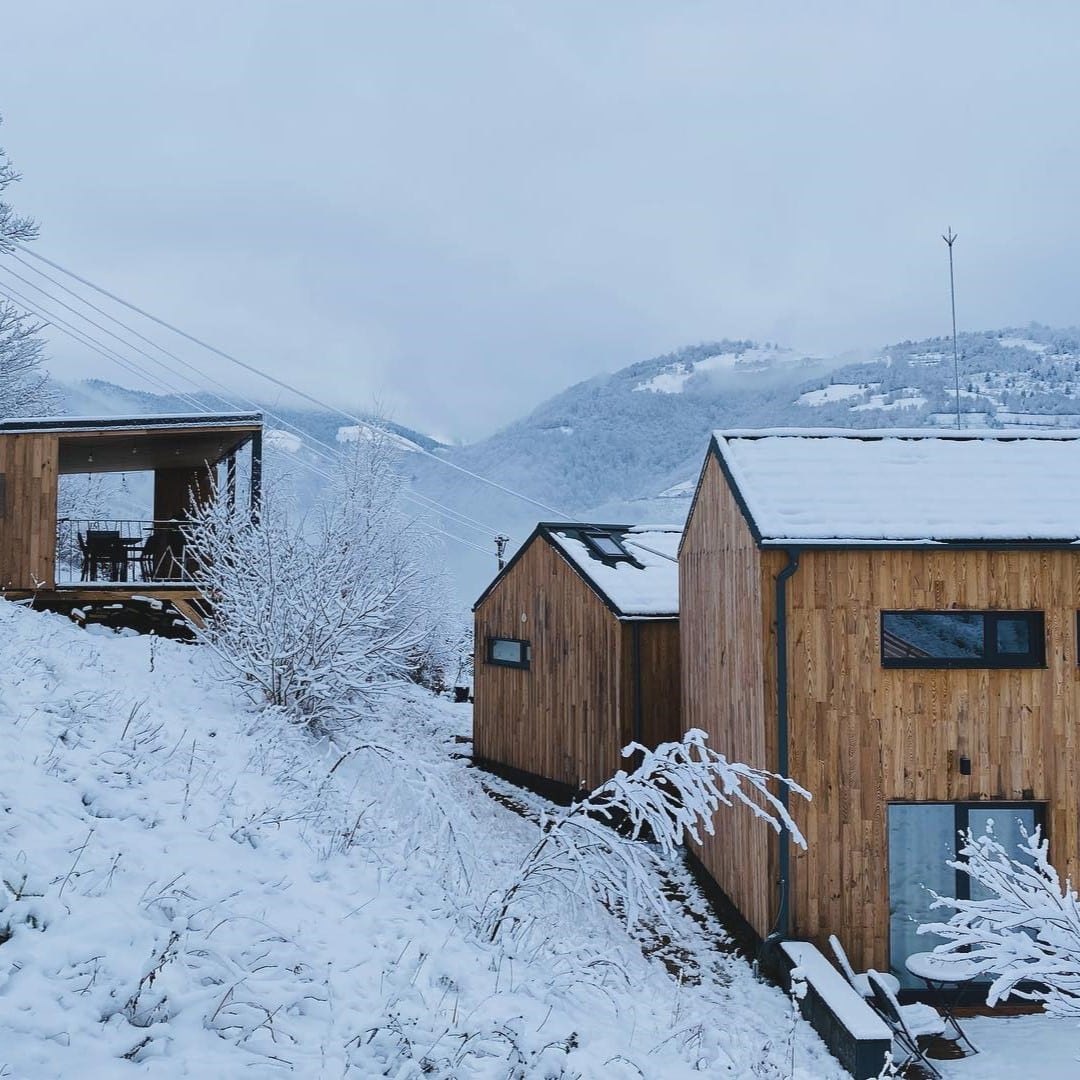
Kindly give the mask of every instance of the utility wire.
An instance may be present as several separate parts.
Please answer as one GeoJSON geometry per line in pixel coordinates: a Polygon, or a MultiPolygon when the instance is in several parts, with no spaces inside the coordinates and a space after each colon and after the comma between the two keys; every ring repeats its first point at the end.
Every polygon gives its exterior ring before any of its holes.
{"type": "MultiPolygon", "coordinates": [[[[199,411],[208,412],[205,405],[107,346],[101,344],[11,287],[0,284],[0,294],[23,308],[36,317],[41,318],[73,339],[134,374],[150,381],[161,387],[168,393],[195,407],[199,411]]],[[[473,542],[439,527],[429,521],[417,519],[418,523],[428,530],[471,548],[487,556],[492,553],[473,542]]],[[[301,458],[297,458],[297,463],[330,482],[333,476],[301,458]]],[[[433,508],[426,506],[403,491],[400,495],[431,513],[433,508]]]]}
{"type": "MultiPolygon", "coordinates": [[[[370,429],[373,425],[357,416],[322,400],[212,345],[113,293],[20,243],[12,240],[15,247],[130,310],[218,356],[323,409],[341,416],[362,427],[370,429]]],[[[540,501],[446,459],[422,447],[417,447],[417,452],[478,481],[554,514],[558,517],[569,520],[568,515],[540,501]]]]}
{"type": "MultiPolygon", "coordinates": [[[[3,267],[9,274],[24,284],[33,289],[121,343],[127,347],[134,350],[171,374],[186,378],[197,386],[194,379],[179,372],[169,365],[129,342],[55,296],[40,286],[16,273],[8,267],[3,267]]],[[[16,258],[33,272],[45,278],[73,297],[114,322],[132,334],[181,364],[187,364],[184,360],[159,345],[113,315],[94,304],[52,277],[27,263],[15,254],[16,258]]],[[[341,451],[318,439],[281,416],[251,400],[241,397],[249,405],[264,412],[283,426],[290,429],[306,442],[312,443],[326,448],[331,454],[324,454],[312,448],[312,452],[333,464],[341,451]]],[[[468,527],[475,528],[486,533],[492,531],[493,527],[479,523],[436,501],[418,493],[402,492],[402,496],[424,509],[430,510],[436,508],[440,512],[458,519],[456,523],[468,527]],[[422,497],[433,505],[429,507],[419,501],[422,497]]],[[[202,411],[208,411],[203,403],[180,390],[151,375],[138,365],[132,366],[133,361],[126,365],[127,369],[146,378],[151,378],[168,391],[202,411]]],[[[234,401],[215,393],[213,396],[231,409],[239,410],[241,406],[234,401]]],[[[192,365],[188,365],[204,378],[228,391],[227,387],[192,365]]],[[[50,320],[60,328],[61,321],[47,313],[38,316],[50,320]]],[[[109,349],[108,358],[121,362],[113,350],[109,349]]],[[[24,302],[28,302],[21,294],[15,293],[24,302]]],[[[302,459],[298,459],[301,464],[308,464],[302,459]]],[[[105,355],[99,347],[98,352],[105,355]]]]}
{"type": "MultiPolygon", "coordinates": [[[[177,363],[189,367],[203,379],[229,393],[229,388],[207,373],[163,347],[105,309],[101,308],[49,274],[30,264],[15,252],[12,256],[30,271],[37,274],[96,312],[120,326],[135,337],[161,352],[177,363]]],[[[4,267],[12,276],[43,295],[120,342],[125,346],[134,350],[151,362],[171,373],[187,379],[198,390],[200,384],[189,375],[176,369],[115,334],[86,315],[72,307],[40,286],[24,278],[9,267],[4,267]]],[[[242,403],[260,410],[283,427],[292,431],[307,443],[325,447],[333,457],[322,455],[327,461],[335,461],[340,453],[339,447],[331,446],[270,409],[243,395],[239,395],[242,403]]],[[[488,532],[500,530],[461,513],[427,496],[421,496],[418,491],[410,494],[428,500],[438,511],[458,518],[461,525],[470,525],[480,531],[488,532]]],[[[220,394],[214,393],[214,397],[223,404],[232,409],[240,409],[240,405],[220,394]]],[[[368,428],[380,429],[368,423],[368,428]]],[[[206,408],[199,403],[201,408],[206,408]]]]}
{"type": "Polygon", "coordinates": [[[0,287],[0,294],[27,310],[31,314],[43,320],[104,357],[117,363],[130,372],[148,380],[163,388],[169,394],[180,398],[195,407],[197,412],[208,412],[207,407],[202,403],[190,398],[177,388],[106,346],[101,345],[67,322],[28,298],[4,282],[0,287]]]}

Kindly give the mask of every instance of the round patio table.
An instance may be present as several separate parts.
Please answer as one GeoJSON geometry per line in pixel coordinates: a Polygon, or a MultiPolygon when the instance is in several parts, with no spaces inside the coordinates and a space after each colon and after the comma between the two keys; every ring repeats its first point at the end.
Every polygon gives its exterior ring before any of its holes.
{"type": "Polygon", "coordinates": [[[944,991],[947,986],[952,985],[956,987],[955,999],[951,1004],[943,1000],[940,1010],[943,1018],[974,1053],[979,1052],[961,1027],[953,1013],[964,988],[979,976],[988,973],[984,962],[968,958],[962,954],[950,954],[930,952],[921,952],[907,956],[905,966],[911,974],[925,982],[929,990],[944,991]]]}

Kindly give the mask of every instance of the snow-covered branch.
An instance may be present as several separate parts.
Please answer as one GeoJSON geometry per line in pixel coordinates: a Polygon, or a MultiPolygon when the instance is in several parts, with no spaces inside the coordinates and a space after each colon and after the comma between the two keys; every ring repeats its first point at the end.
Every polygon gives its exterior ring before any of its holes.
{"type": "Polygon", "coordinates": [[[1048,858],[1048,843],[1038,829],[1029,834],[1023,827],[1017,853],[1009,853],[994,834],[992,821],[984,834],[976,836],[969,830],[962,834],[960,856],[948,865],[966,873],[983,897],[971,900],[934,895],[933,908],[952,908],[954,913],[947,921],[919,926],[920,932],[936,933],[949,941],[941,951],[958,954],[976,974],[992,978],[987,1000],[990,1005],[1010,996],[1044,1003],[1047,1011],[1055,1015],[1080,1017],[1080,902],[1068,879],[1063,882],[1048,858]]]}
{"type": "Polygon", "coordinates": [[[714,833],[713,817],[720,808],[741,805],[778,832],[786,827],[796,843],[805,848],[805,839],[780,797],[769,786],[782,785],[808,800],[811,794],[786,777],[729,760],[707,746],[707,734],[692,728],[680,742],[663,743],[653,750],[635,743],[623,749],[624,756],[641,755],[640,765],[630,773],[621,771],[582,800],[557,815],[542,819],[542,835],[523,861],[520,872],[491,907],[486,932],[493,941],[507,925],[514,923],[513,908],[526,896],[553,890],[575,897],[591,896],[632,924],[644,908],[662,916],[667,908],[651,871],[675,853],[687,836],[700,843],[702,833],[714,833]],[[651,845],[636,843],[640,838],[654,841],[651,845]]]}

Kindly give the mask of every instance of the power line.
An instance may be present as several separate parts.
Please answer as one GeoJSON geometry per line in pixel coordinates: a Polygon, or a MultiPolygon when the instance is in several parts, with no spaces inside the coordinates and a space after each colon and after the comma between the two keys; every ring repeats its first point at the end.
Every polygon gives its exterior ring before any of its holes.
{"type": "Polygon", "coordinates": [[[209,411],[204,404],[188,396],[182,391],[106,346],[100,344],[78,329],[6,284],[0,286],[0,294],[61,331],[106,358],[118,364],[133,374],[152,382],[164,389],[167,393],[178,397],[195,407],[197,412],[205,412],[209,411]]]}
{"type": "MultiPolygon", "coordinates": [[[[373,428],[369,422],[336,406],[330,404],[214,346],[115,294],[18,242],[13,242],[19,250],[65,274],[73,279],[170,331],[220,357],[323,409],[341,416],[364,428],[373,428]]],[[[540,501],[446,459],[418,445],[417,452],[478,481],[565,519],[570,519],[568,515],[540,501]]]]}
{"type": "MultiPolygon", "coordinates": [[[[75,339],[94,348],[100,354],[119,363],[128,370],[145,378],[151,379],[171,393],[202,411],[206,411],[206,405],[175,387],[152,375],[133,361],[124,362],[113,349],[96,342],[93,338],[43,309],[44,313],[35,312],[72,336],[75,332],[84,336],[75,339]]],[[[136,352],[171,374],[185,378],[196,386],[195,380],[129,342],[36,284],[16,273],[9,267],[3,267],[9,274],[21,282],[136,352]]],[[[54,278],[19,259],[27,267],[132,334],[181,364],[186,362],[113,315],[89,301],[54,278]]],[[[418,493],[402,491],[401,496],[423,509],[437,508],[438,511],[458,520],[454,523],[486,532],[498,531],[418,493]],[[432,506],[426,506],[421,497],[432,506]]],[[[248,404],[263,411],[304,440],[326,448],[331,454],[323,454],[313,448],[311,452],[333,464],[341,451],[318,439],[281,416],[251,400],[241,397],[248,404]]],[[[212,395],[231,409],[237,410],[241,407],[235,402],[218,394],[212,395]]],[[[192,365],[192,370],[229,392],[227,387],[192,365]]],[[[13,289],[13,293],[24,303],[31,303],[22,294],[13,289]]],[[[305,466],[311,464],[298,457],[298,463],[305,466]]],[[[313,469],[324,478],[330,479],[329,475],[313,469]]],[[[455,539],[461,539],[445,533],[455,539]]]]}
{"type": "MultiPolygon", "coordinates": [[[[155,383],[167,392],[194,406],[198,411],[207,412],[206,406],[140,366],[98,342],[9,286],[0,285],[0,294],[67,335],[107,359],[111,360],[130,372],[155,383]]],[[[430,531],[477,551],[486,556],[490,556],[490,551],[469,540],[421,519],[416,519],[418,523],[430,531]]],[[[333,476],[301,458],[296,458],[297,463],[328,481],[333,482],[333,476]]],[[[431,508],[410,497],[410,493],[401,491],[402,497],[431,512],[431,508]]]]}

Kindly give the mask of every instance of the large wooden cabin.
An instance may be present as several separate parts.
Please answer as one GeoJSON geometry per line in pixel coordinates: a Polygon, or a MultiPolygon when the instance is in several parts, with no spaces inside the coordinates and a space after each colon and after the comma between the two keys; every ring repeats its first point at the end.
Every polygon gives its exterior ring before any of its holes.
{"type": "Polygon", "coordinates": [[[712,746],[732,758],[786,773],[812,792],[812,803],[792,797],[792,807],[809,844],[805,853],[745,814],[722,811],[697,858],[758,937],[779,933],[824,944],[836,932],[859,969],[891,970],[911,987],[903,960],[935,943],[914,931],[930,914],[924,885],[946,895],[965,895],[966,877],[947,867],[959,827],[981,832],[989,817],[1009,844],[1017,837],[1018,821],[1047,830],[1052,858],[1061,873],[1080,878],[1080,626],[1080,433],[1020,437],[1010,433],[834,432],[715,433],[703,468],[679,555],[684,724],[710,732],[712,746]]]}
{"type": "Polygon", "coordinates": [[[246,474],[253,508],[258,504],[261,473],[262,420],[259,414],[101,418],[59,417],[0,421],[0,594],[9,599],[28,600],[36,607],[76,612],[96,603],[119,610],[135,597],[167,616],[172,608],[186,618],[199,619],[199,592],[191,580],[183,554],[182,524],[193,505],[217,490],[236,499],[237,455],[247,446],[251,455],[246,474]],[[148,472],[153,474],[152,512],[143,520],[69,520],[58,515],[58,500],[61,475],[148,472]],[[220,465],[224,474],[216,485],[211,482],[220,465]]]}
{"type": "Polygon", "coordinates": [[[633,740],[647,745],[680,738],[678,589],[676,556],[679,529],[647,526],[541,523],[480,597],[475,606],[474,759],[536,786],[570,795],[595,788],[627,764],[620,750],[633,740]]]}

